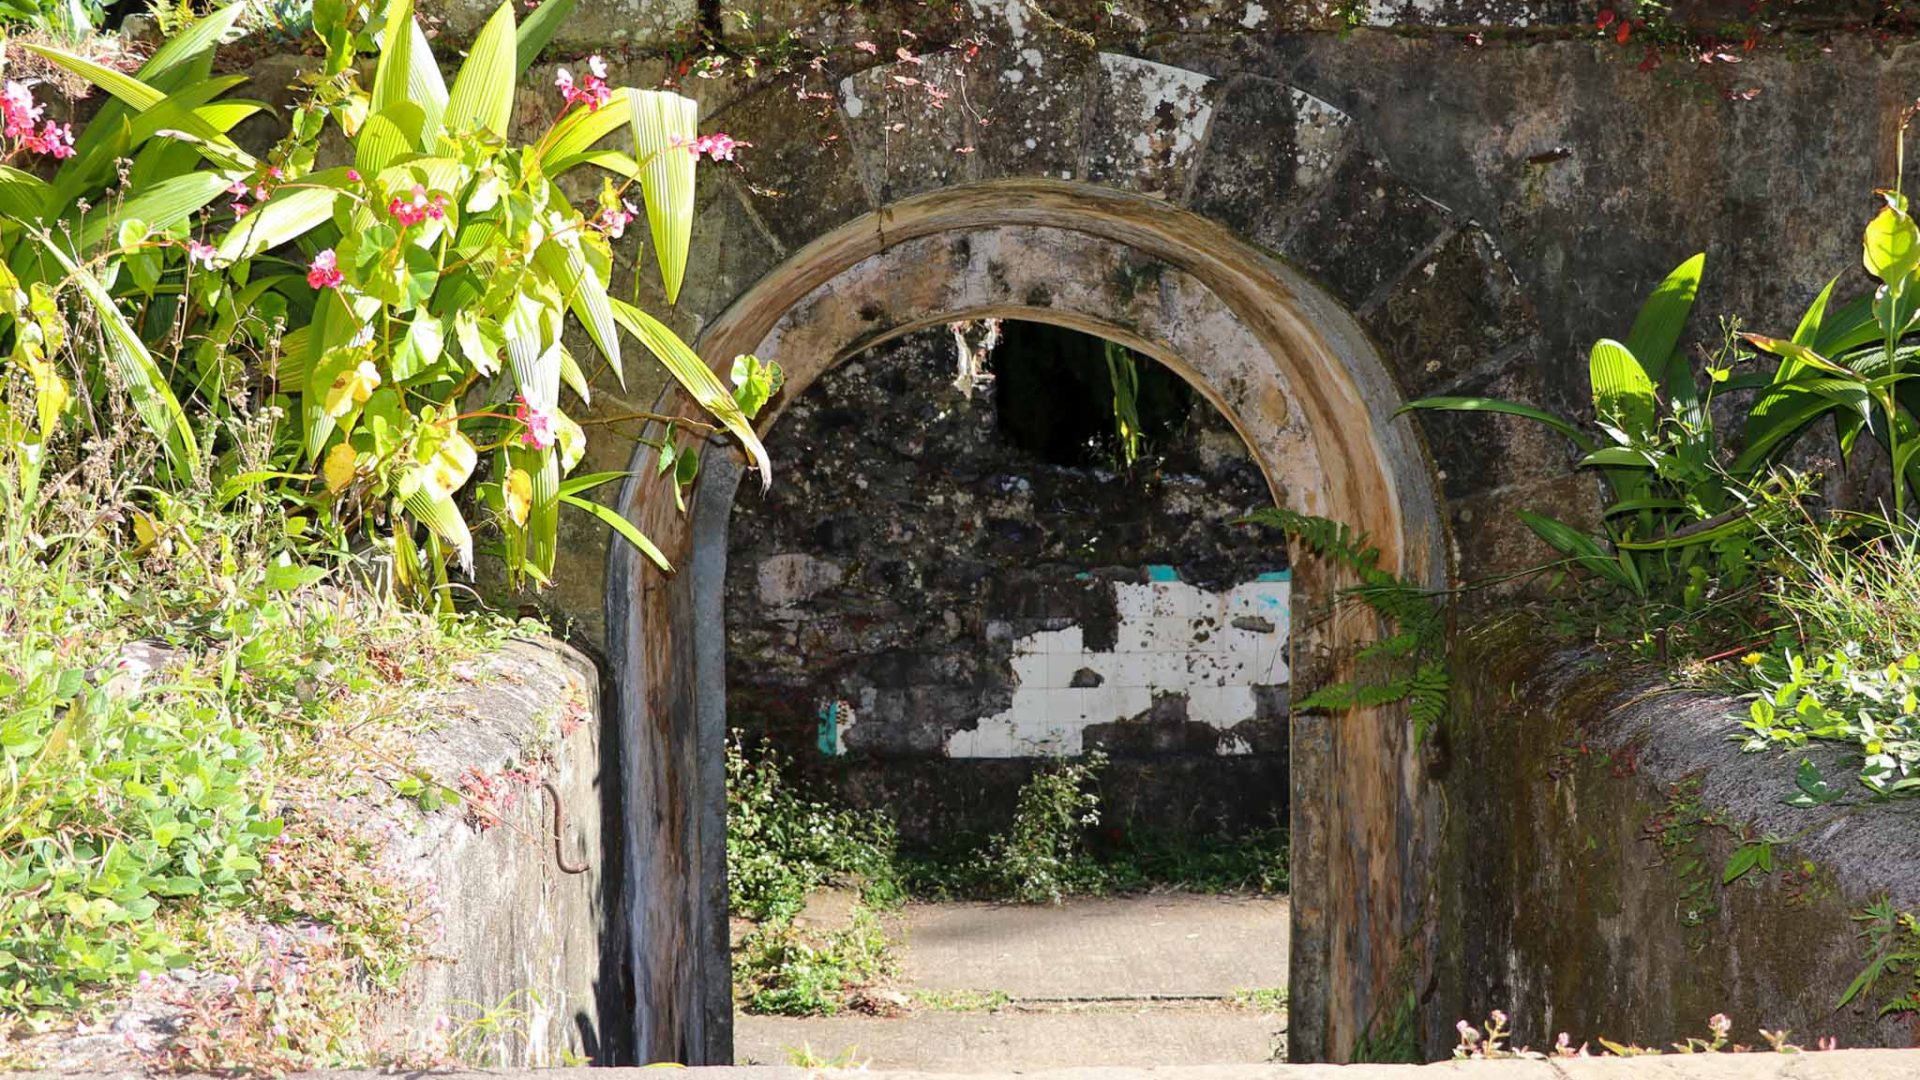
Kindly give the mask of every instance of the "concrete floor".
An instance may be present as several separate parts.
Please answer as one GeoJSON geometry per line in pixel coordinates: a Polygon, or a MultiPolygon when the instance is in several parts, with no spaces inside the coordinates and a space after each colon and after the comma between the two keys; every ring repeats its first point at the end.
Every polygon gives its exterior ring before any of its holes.
{"type": "Polygon", "coordinates": [[[736,1014],[735,1060],[741,1063],[788,1065],[799,1051],[817,1061],[864,1063],[870,1068],[953,1072],[997,1072],[1098,1065],[1153,1066],[1248,1063],[1272,1061],[1284,1040],[1284,1013],[1237,1002],[1235,992],[1286,986],[1288,912],[1286,899],[1160,895],[1074,901],[1055,907],[972,904],[914,904],[897,916],[901,976],[881,992],[907,1004],[892,1016],[847,1015],[805,1019],[736,1014]],[[924,1004],[917,994],[962,991],[1005,993],[1009,1004],[991,1011],[956,1011],[924,1004]]]}

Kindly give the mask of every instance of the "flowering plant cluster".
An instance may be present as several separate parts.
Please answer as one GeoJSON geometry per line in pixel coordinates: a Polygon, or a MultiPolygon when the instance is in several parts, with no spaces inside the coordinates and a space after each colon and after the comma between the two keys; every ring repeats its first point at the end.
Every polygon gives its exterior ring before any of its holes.
{"type": "MultiPolygon", "coordinates": [[[[695,162],[733,160],[743,144],[724,134],[700,134],[694,102],[672,93],[612,87],[604,59],[590,57],[585,74],[559,72],[556,119],[530,144],[512,138],[515,86],[572,1],[550,0],[519,26],[511,2],[494,12],[448,87],[408,0],[397,0],[379,14],[353,7],[317,11],[315,29],[328,52],[286,139],[263,158],[247,153],[225,134],[259,106],[207,100],[212,49],[234,26],[244,5],[225,7],[185,29],[131,76],[52,47],[26,46],[112,95],[95,124],[79,136],[47,120],[23,83],[5,82],[0,114],[11,149],[71,159],[49,183],[12,169],[0,213],[18,220],[45,257],[20,264],[68,275],[58,282],[0,280],[0,319],[38,298],[46,319],[15,320],[16,360],[42,385],[42,430],[51,430],[72,399],[42,343],[60,337],[60,291],[77,290],[104,323],[111,362],[145,425],[166,444],[165,473],[265,476],[332,551],[350,548],[354,533],[369,533],[393,552],[397,584],[421,600],[446,601],[449,564],[472,567],[476,512],[497,529],[509,580],[545,584],[552,571],[560,506],[592,513],[666,569],[666,559],[630,524],[584,496],[618,473],[568,479],[584,454],[584,434],[563,397],[590,400],[589,369],[622,379],[631,341],[639,341],[766,470],[765,455],[735,392],[658,319],[611,296],[612,247],[644,213],[666,297],[676,299],[689,257],[695,162]],[[245,400],[274,406],[292,421],[271,468],[217,458],[201,417],[245,400]],[[141,326],[191,325],[192,363],[162,363],[141,326]],[[595,202],[576,208],[555,180],[582,167],[606,173],[595,202]],[[316,170],[314,146],[329,125],[350,143],[352,164],[316,170]],[[242,349],[279,356],[264,378],[237,360],[242,349]],[[123,127],[154,143],[155,154],[107,137],[123,127]],[[370,86],[362,88],[355,57],[378,50],[370,86]],[[567,341],[568,326],[584,329],[593,364],[567,341]]],[[[682,486],[694,477],[696,453],[672,447],[673,430],[663,444],[682,486]]]]}
{"type": "Polygon", "coordinates": [[[74,155],[72,130],[70,125],[42,119],[45,108],[36,102],[30,88],[18,81],[7,80],[0,92],[0,134],[12,142],[7,156],[23,152],[50,156],[58,161],[74,155]]]}

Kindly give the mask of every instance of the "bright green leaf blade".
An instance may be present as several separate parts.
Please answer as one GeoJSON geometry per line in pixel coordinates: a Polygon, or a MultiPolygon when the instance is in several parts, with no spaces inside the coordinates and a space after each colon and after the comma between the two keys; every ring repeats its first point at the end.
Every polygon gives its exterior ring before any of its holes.
{"type": "Polygon", "coordinates": [[[513,0],[505,0],[482,28],[458,73],[448,100],[442,123],[446,130],[456,132],[485,129],[505,137],[511,119],[516,73],[513,0]]]}
{"type": "Polygon", "coordinates": [[[464,570],[471,571],[473,555],[473,538],[465,520],[452,498],[432,499],[424,487],[412,493],[403,502],[409,514],[424,524],[435,534],[453,546],[458,560],[464,570]]]}
{"type": "Polygon", "coordinates": [[[221,43],[234,29],[238,21],[250,5],[243,1],[218,8],[167,39],[138,70],[139,78],[152,83],[221,43]]]}
{"type": "Polygon", "coordinates": [[[228,187],[228,180],[220,173],[202,170],[172,177],[145,188],[114,206],[111,213],[95,215],[87,219],[79,238],[81,250],[93,250],[103,239],[116,233],[122,222],[136,220],[143,222],[156,231],[167,230],[185,222],[195,213],[219,197],[228,187]]]}
{"type": "Polygon", "coordinates": [[[166,94],[133,76],[54,47],[22,42],[22,47],[83,78],[138,111],[148,110],[166,99],[166,94]]]}
{"type": "Polygon", "coordinates": [[[355,166],[364,176],[377,176],[401,155],[419,151],[425,116],[418,105],[408,100],[391,105],[384,111],[370,116],[355,140],[355,166]]]}
{"type": "Polygon", "coordinates": [[[629,124],[631,117],[631,93],[626,87],[614,90],[606,103],[597,109],[575,108],[566,113],[542,142],[539,153],[544,168],[551,177],[565,170],[562,162],[587,152],[603,139],[629,124]]]}
{"type": "Polygon", "coordinates": [[[526,71],[572,13],[577,0],[544,0],[520,25],[516,34],[515,53],[516,76],[526,71]]]}
{"type": "Polygon", "coordinates": [[[1397,413],[1418,409],[1445,411],[1488,412],[1519,417],[1542,423],[1569,438],[1582,452],[1591,452],[1594,447],[1591,439],[1568,421],[1539,409],[1516,403],[1489,398],[1456,396],[1437,396],[1413,401],[1401,406],[1397,413]]]}
{"type": "Polygon", "coordinates": [[[1742,532],[1751,527],[1751,522],[1746,516],[1742,515],[1706,528],[1680,535],[1644,540],[1624,540],[1615,545],[1624,551],[1649,551],[1670,550],[1709,542],[1742,532]]]}
{"type": "Polygon", "coordinates": [[[571,244],[558,239],[550,239],[536,251],[535,264],[538,271],[558,287],[570,308],[579,319],[623,386],[624,375],[619,336],[606,288],[578,246],[577,238],[571,244]]]}
{"type": "Polygon", "coordinates": [[[1610,446],[1600,448],[1585,456],[1577,465],[1584,467],[1591,466],[1597,467],[1612,466],[1645,469],[1655,468],[1655,463],[1649,459],[1645,452],[1628,447],[1610,446]]]}
{"type": "Polygon", "coordinates": [[[632,474],[624,471],[606,471],[570,477],[561,483],[558,490],[561,496],[576,495],[618,480],[621,480],[632,474]]]}
{"type": "Polygon", "coordinates": [[[558,175],[581,165],[595,166],[629,179],[637,179],[640,174],[639,166],[629,154],[613,150],[590,150],[556,159],[547,165],[548,175],[558,175]]]}
{"type": "Polygon", "coordinates": [[[1640,361],[1652,379],[1677,401],[1693,395],[1692,377],[1683,355],[1676,354],[1676,348],[1695,302],[1704,267],[1705,253],[1700,253],[1687,260],[1674,270],[1655,288],[1641,308],[1624,344],[1625,349],[1640,361]]]}
{"type": "Polygon", "coordinates": [[[693,100],[670,92],[629,90],[636,151],[651,235],[668,302],[676,303],[688,256],[694,212],[695,160],[690,147],[697,138],[698,106],[693,100]]]}
{"type": "Polygon", "coordinates": [[[1575,560],[1577,564],[1595,575],[1638,593],[1640,589],[1638,582],[1627,569],[1590,536],[1560,521],[1529,511],[1519,511],[1518,516],[1532,531],[1551,547],[1575,560]]]}
{"type": "Polygon", "coordinates": [[[610,304],[616,321],[641,341],[698,403],[737,437],[762,476],[764,489],[772,483],[770,458],[748,419],[732,395],[730,388],[683,342],[667,327],[632,305],[613,299],[610,304]]]}
{"type": "Polygon", "coordinates": [[[0,165],[0,214],[23,223],[32,223],[49,213],[48,203],[53,189],[47,182],[31,174],[9,166],[0,165]]]}
{"type": "Polygon", "coordinates": [[[1869,273],[1884,282],[1897,283],[1911,273],[1920,261],[1920,231],[1906,213],[1889,206],[1882,209],[1870,223],[1863,236],[1863,264],[1869,273]]]}
{"type": "Polygon", "coordinates": [[[573,495],[565,495],[560,500],[568,505],[586,511],[612,528],[632,545],[643,553],[664,572],[672,572],[672,566],[661,551],[638,528],[611,508],[573,495]]]}
{"type": "Polygon", "coordinates": [[[1803,316],[1791,339],[1794,343],[1812,348],[1816,346],[1820,338],[1822,327],[1831,298],[1839,279],[1837,277],[1830,280],[1803,316]]]}
{"type": "Polygon", "coordinates": [[[300,187],[285,187],[274,193],[268,201],[256,207],[236,223],[221,242],[218,250],[221,258],[232,260],[250,257],[292,241],[330,220],[339,192],[333,185],[345,183],[345,168],[337,168],[305,177],[300,187]]]}
{"type": "Polygon", "coordinates": [[[1645,438],[1653,432],[1656,413],[1656,397],[1652,374],[1633,353],[1617,341],[1603,339],[1595,343],[1590,355],[1590,377],[1596,413],[1604,420],[1621,428],[1636,438],[1645,438]]]}

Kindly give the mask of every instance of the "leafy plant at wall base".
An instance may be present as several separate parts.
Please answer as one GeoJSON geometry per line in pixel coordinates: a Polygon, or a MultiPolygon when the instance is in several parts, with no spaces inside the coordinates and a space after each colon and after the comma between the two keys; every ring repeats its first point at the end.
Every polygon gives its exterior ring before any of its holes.
{"type": "Polygon", "coordinates": [[[1902,991],[1881,1006],[1879,1015],[1920,1012],[1920,920],[1914,913],[1897,910],[1888,899],[1882,898],[1853,917],[1863,926],[1860,936],[1868,942],[1867,965],[1844,992],[1835,1007],[1843,1007],[1878,984],[1880,979],[1891,974],[1905,977],[1907,984],[1902,991]]]}
{"type": "Polygon", "coordinates": [[[1406,702],[1417,742],[1423,742],[1449,716],[1451,683],[1446,656],[1447,619],[1438,597],[1382,568],[1378,549],[1344,523],[1273,506],[1251,515],[1248,521],[1277,528],[1309,550],[1356,577],[1360,583],[1340,589],[1340,596],[1361,603],[1388,624],[1392,632],[1356,651],[1351,658],[1356,664],[1378,669],[1369,676],[1320,688],[1298,701],[1294,708],[1344,710],[1406,702]]]}

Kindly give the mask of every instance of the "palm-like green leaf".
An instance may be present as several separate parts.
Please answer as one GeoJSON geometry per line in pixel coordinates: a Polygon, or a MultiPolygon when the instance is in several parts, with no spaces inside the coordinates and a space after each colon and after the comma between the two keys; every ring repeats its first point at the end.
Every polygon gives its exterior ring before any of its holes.
{"type": "Polygon", "coordinates": [[[570,308],[580,320],[624,386],[623,367],[618,332],[607,291],[576,242],[569,244],[550,238],[536,253],[535,263],[540,272],[557,285],[570,308]]]}
{"type": "Polygon", "coordinates": [[[561,502],[591,514],[606,524],[644,554],[662,571],[672,572],[672,566],[661,550],[635,526],[615,510],[579,496],[569,494],[560,496],[561,502]]]}
{"type": "Polygon", "coordinates": [[[313,174],[303,179],[300,185],[283,187],[266,202],[253,209],[232,227],[219,245],[219,257],[229,260],[247,258],[294,240],[331,219],[339,192],[334,185],[346,182],[344,167],[313,174]]]}
{"type": "Polygon", "coordinates": [[[1619,426],[1633,437],[1643,439],[1653,432],[1656,413],[1656,393],[1651,371],[1621,343],[1610,339],[1603,339],[1595,343],[1590,355],[1590,379],[1596,412],[1602,419],[1619,426]]]}
{"type": "Polygon", "coordinates": [[[693,100],[671,92],[630,90],[631,117],[650,231],[668,302],[676,303],[690,248],[695,186],[695,159],[690,146],[698,137],[698,107],[693,100]]]}
{"type": "Polygon", "coordinates": [[[506,0],[482,28],[457,76],[447,103],[442,125],[449,131],[484,129],[505,137],[510,122],[516,74],[513,0],[506,0]]]}
{"type": "Polygon", "coordinates": [[[1639,360],[1657,386],[1662,386],[1676,403],[1688,404],[1696,394],[1691,373],[1683,355],[1675,351],[1695,302],[1704,267],[1705,253],[1700,253],[1687,260],[1674,270],[1656,287],[1640,310],[1624,344],[1627,351],[1639,360]]]}
{"type": "Polygon", "coordinates": [[[603,139],[629,124],[632,115],[630,93],[627,88],[620,88],[613,91],[607,102],[597,109],[575,108],[561,118],[541,143],[538,152],[544,170],[550,175],[556,175],[565,170],[564,162],[591,149],[603,139]]]}
{"type": "Polygon", "coordinates": [[[222,194],[229,184],[225,176],[215,172],[202,170],[178,175],[143,188],[113,208],[110,213],[89,217],[79,234],[80,251],[90,251],[105,238],[114,235],[123,222],[137,220],[145,223],[154,230],[166,230],[183,223],[222,194]]]}
{"type": "Polygon", "coordinates": [[[572,13],[577,0],[545,0],[520,25],[516,34],[515,59],[515,77],[526,71],[572,13]]]}
{"type": "Polygon", "coordinates": [[[48,213],[48,201],[53,189],[46,181],[16,168],[0,165],[0,214],[23,223],[32,223],[48,213]]]}

